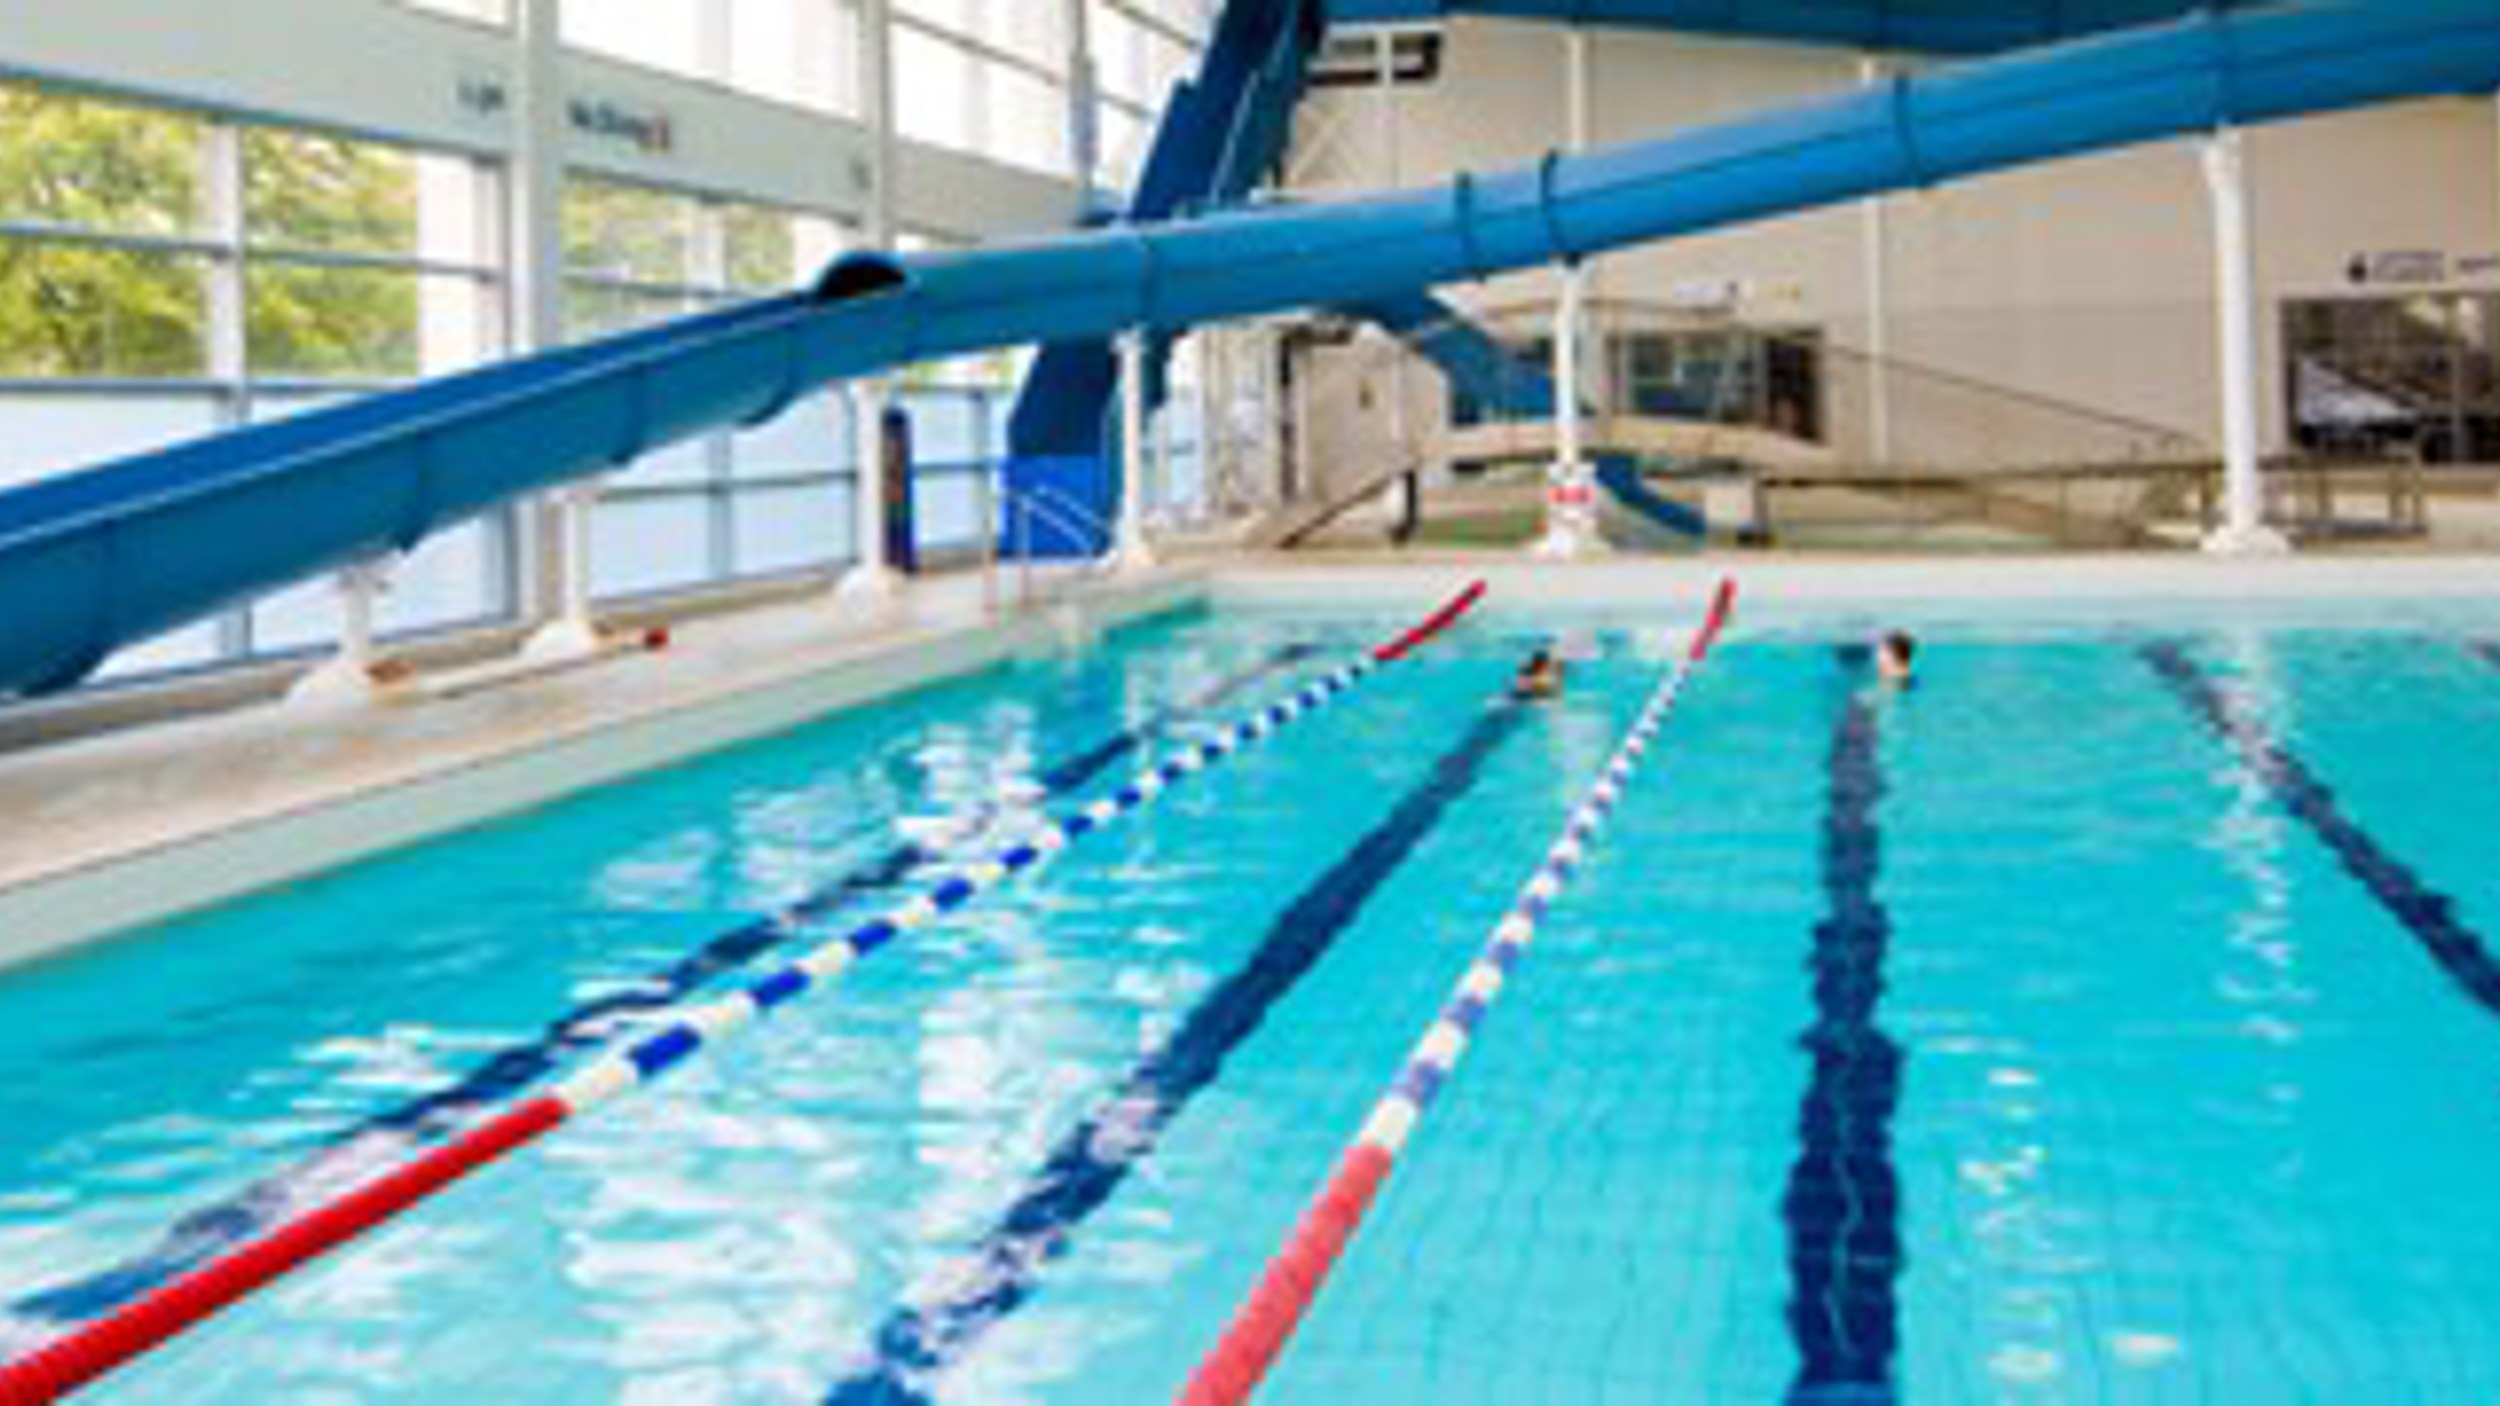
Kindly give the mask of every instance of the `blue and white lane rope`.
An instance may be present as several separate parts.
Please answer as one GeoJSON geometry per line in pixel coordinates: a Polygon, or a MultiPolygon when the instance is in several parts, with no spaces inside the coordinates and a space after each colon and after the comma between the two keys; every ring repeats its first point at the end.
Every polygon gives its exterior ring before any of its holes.
{"type": "Polygon", "coordinates": [[[1486,587],[1476,581],[1418,625],[1207,739],[1137,773],[1121,790],[1046,825],[1036,834],[938,884],[886,914],[810,951],[741,990],[687,1009],[672,1022],[452,1139],[172,1280],[22,1357],[0,1365],[0,1406],[51,1398],[86,1384],[317,1257],[363,1234],[596,1107],[669,1071],[691,1055],[817,986],[829,984],[852,965],[897,938],[967,904],[975,895],[1144,806],[1167,789],[1336,700],[1384,665],[1398,661],[1454,624],[1483,597],[1486,587]]]}
{"type": "MultiPolygon", "coordinates": [[[[500,1047],[451,1081],[358,1120],[310,1156],[179,1218],[154,1245],[105,1269],[38,1290],[0,1309],[0,1359],[49,1340],[307,1209],[419,1147],[450,1135],[478,1112],[513,1099],[558,1072],[567,1056],[608,1045],[623,1022],[673,1008],[707,986],[793,942],[809,927],[857,900],[890,894],[946,858],[937,846],[911,839],[780,908],[713,936],[688,954],[624,987],[578,1004],[535,1034],[500,1047]]],[[[1319,652],[1314,645],[1297,642],[1272,651],[1250,666],[1040,771],[1035,778],[1046,800],[1063,799],[1160,736],[1319,652]]],[[[959,834],[996,828],[1002,808],[987,801],[957,815],[959,834]]]]}
{"type": "Polygon", "coordinates": [[[551,1094],[577,1113],[654,1077],[749,1021],[833,979],[900,936],[925,926],[1016,873],[1037,866],[1085,836],[1146,805],[1172,785],[1248,747],[1304,715],[1329,705],[1378,666],[1365,656],[1307,683],[1296,693],[1157,764],[1143,768],[1117,791],[1040,827],[1038,832],[945,880],[889,912],[811,950],[745,988],[685,1010],[678,1019],[556,1084],[551,1094]]]}
{"type": "Polygon", "coordinates": [[[963,870],[884,915],[823,944],[749,986],[688,1009],[679,1019],[554,1085],[550,1095],[577,1114],[667,1070],[704,1046],[819,984],[837,979],[847,968],[897,938],[965,905],[982,891],[1057,854],[1081,838],[1150,803],[1167,788],[1251,746],[1307,714],[1327,706],[1385,664],[1396,661],[1456,621],[1482,597],[1484,586],[1476,582],[1412,631],[1303,685],[1298,691],[1135,773],[1119,790],[1039,828],[1038,832],[963,870]]]}
{"type": "Polygon", "coordinates": [[[1722,582],[1686,657],[1656,689],[1606,768],[1587,794],[1364,1124],[1290,1238],[1181,1393],[1183,1406],[1229,1406],[1247,1399],[1273,1365],[1357,1230],[1414,1130],[1454,1072],[1477,1031],[1526,953],[1549,907],[1578,867],[1676,704],[1685,682],[1710,652],[1733,607],[1734,583],[1722,582]]]}

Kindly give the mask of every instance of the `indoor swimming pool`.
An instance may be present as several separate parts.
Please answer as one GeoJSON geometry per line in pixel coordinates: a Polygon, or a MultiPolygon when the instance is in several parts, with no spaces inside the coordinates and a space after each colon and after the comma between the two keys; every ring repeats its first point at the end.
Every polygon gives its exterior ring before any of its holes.
{"type": "MultiPolygon", "coordinates": [[[[1270,1381],[1265,1400],[1494,1402],[2490,1399],[2500,1395],[2500,1106],[2499,617],[2485,608],[2177,613],[2094,627],[1939,607],[1921,616],[1917,685],[1884,690],[1839,650],[1884,621],[1751,601],[1683,699],[1270,1381]]],[[[1685,644],[1697,599],[1639,609],[1554,615],[1500,600],[1452,634],[859,961],[853,971],[116,1373],[100,1400],[1165,1401],[1188,1379],[1685,644]],[[1557,701],[1499,702],[1520,659],[1546,645],[1573,661],[1557,701]]],[[[670,999],[728,990],[985,858],[1396,634],[1406,614],[1217,608],[1165,616],[0,977],[0,1357],[34,1346],[575,1070],[670,999]]]]}

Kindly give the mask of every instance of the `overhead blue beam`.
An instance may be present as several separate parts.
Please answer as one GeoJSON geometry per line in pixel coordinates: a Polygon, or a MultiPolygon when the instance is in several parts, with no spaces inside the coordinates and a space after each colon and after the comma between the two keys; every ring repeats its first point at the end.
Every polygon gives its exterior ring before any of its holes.
{"type": "Polygon", "coordinates": [[[1327,0],[1331,24],[1410,22],[1474,15],[1789,41],[1858,48],[1952,55],[1988,54],[2169,20],[2191,12],[2236,7],[2190,0],[1327,0]]]}

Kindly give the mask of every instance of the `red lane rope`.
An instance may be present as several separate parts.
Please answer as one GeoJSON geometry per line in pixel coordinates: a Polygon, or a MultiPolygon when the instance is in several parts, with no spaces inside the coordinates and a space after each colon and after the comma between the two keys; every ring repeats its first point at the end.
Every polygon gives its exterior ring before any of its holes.
{"type": "Polygon", "coordinates": [[[1375,662],[1388,663],[1397,661],[1445,631],[1477,604],[1487,592],[1487,583],[1478,579],[1418,624],[1395,639],[1374,649],[1371,654],[1375,662]]]}
{"type": "Polygon", "coordinates": [[[567,1120],[570,1111],[554,1097],[540,1096],[513,1108],[294,1221],[140,1297],[107,1316],[0,1369],[0,1402],[10,1406],[51,1400],[90,1383],[303,1264],[384,1223],[472,1171],[538,1139],[567,1120]]]}
{"type": "MultiPolygon", "coordinates": [[[[702,1042],[697,1038],[639,1070],[618,1063],[614,1078],[599,1079],[596,1065],[557,1090],[518,1105],[281,1226],[151,1290],[110,1313],[0,1367],[0,1406],[49,1402],[87,1385],[303,1265],[378,1227],[466,1176],[531,1144],[599,1102],[656,1075],[702,1042]]],[[[1342,672],[1349,680],[1374,666],[1396,661],[1447,630],[1483,598],[1487,586],[1478,580],[1414,627],[1342,672]]],[[[1291,715],[1280,708],[1253,721],[1264,731],[1291,715]]],[[[1302,709],[1316,707],[1328,694],[1316,687],[1305,692],[1302,709]]],[[[1132,786],[1124,805],[1142,805],[1144,794],[1132,786]]],[[[640,1066],[639,1049],[627,1056],[640,1066]]]]}
{"type": "Polygon", "coordinates": [[[1735,583],[1723,580],[1680,668],[1661,687],[1616,759],[1469,972],[1453,998],[1334,1170],[1181,1394],[1180,1406],[1240,1406],[1257,1389],[1307,1314],[1377,1198],[1409,1133],[1441,1087],[1529,942],[1539,916],[1570,872],[1675,698],[1685,677],[1706,658],[1728,621],[1734,603],[1735,583]]]}

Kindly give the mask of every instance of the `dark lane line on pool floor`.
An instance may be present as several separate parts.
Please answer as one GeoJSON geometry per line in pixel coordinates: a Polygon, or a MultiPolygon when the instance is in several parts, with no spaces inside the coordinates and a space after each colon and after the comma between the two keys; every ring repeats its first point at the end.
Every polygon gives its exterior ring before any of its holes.
{"type": "MultiPolygon", "coordinates": [[[[24,1296],[0,1315],[0,1345],[12,1338],[8,1318],[56,1327],[100,1316],[280,1222],[365,1173],[373,1161],[452,1133],[466,1114],[507,1100],[552,1074],[568,1055],[603,1045],[620,1017],[666,1008],[724,974],[743,967],[858,899],[897,889],[923,869],[946,860],[945,850],[906,841],[772,914],[721,934],[633,987],[585,1001],[550,1024],[537,1036],[503,1047],[448,1085],[354,1122],[305,1160],[255,1181],[226,1199],[183,1216],[147,1251],[98,1273],[24,1296]]],[[[1316,654],[1317,645],[1284,645],[1203,691],[1046,768],[1037,778],[1046,796],[1079,789],[1171,727],[1316,654]]],[[[986,824],[996,811],[986,806],[974,814],[975,824],[986,824]]]]}
{"type": "Polygon", "coordinates": [[[1045,1264],[1060,1254],[1081,1222],[1109,1199],[1194,1095],[1216,1081],[1225,1060],[1316,965],[1455,802],[1473,788],[1491,755],[1516,732],[1530,709],[1505,699],[1479,718],[1383,819],[1283,910],[1247,961],[1199,1000],[1172,1036],[1138,1062],[1118,1087],[1058,1142],[1038,1172],[979,1243],[930,1282],[946,1286],[941,1298],[901,1308],[878,1329],[866,1361],[829,1391],[832,1406],[889,1406],[926,1402],[933,1378],[963,1356],[980,1336],[1032,1297],[1045,1264]]]}
{"type": "Polygon", "coordinates": [[[2173,641],[2142,646],[2143,658],[2215,735],[2234,748],[2249,771],[2336,856],[2341,864],[2416,940],[2469,998],[2493,1015],[2500,1015],[2500,970],[2485,939],[2456,915],[2456,900],[2434,889],[2342,810],[2332,790],[2311,767],[2277,740],[2257,717],[2189,658],[2185,649],[2173,641]]]}
{"type": "Polygon", "coordinates": [[[1794,1403],[1889,1402],[1896,1398],[1891,1369],[1899,1335],[1894,1287],[1904,1262],[1898,1222],[1899,1179],[1892,1158],[1891,1123],[1900,1099],[1905,1053],[1877,1022],[1892,923],[1875,892],[1883,855],[1878,808],[1886,789],[1879,756],[1880,716],[1877,702],[1861,692],[1849,699],[1835,730],[1827,762],[1827,805],[1820,846],[1827,915],[1816,927],[1810,957],[1816,1018],[1800,1040],[1813,1065],[1798,1124],[1800,1147],[1781,1206],[1788,1226],[1792,1294],[1787,1315],[1801,1362],[1788,1399],[1794,1403]]]}

